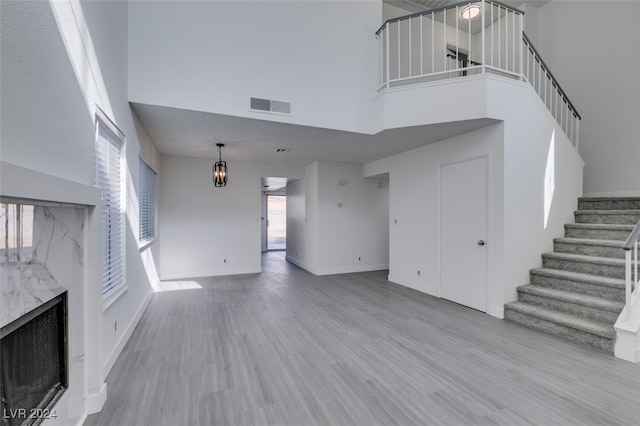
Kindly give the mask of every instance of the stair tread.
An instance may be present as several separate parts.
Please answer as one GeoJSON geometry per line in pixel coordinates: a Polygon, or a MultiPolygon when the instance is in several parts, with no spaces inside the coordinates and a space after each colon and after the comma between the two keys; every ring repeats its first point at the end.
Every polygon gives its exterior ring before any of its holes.
{"type": "Polygon", "coordinates": [[[626,260],[622,259],[594,256],[578,254],[571,253],[553,252],[543,253],[542,256],[544,258],[552,258],[564,260],[585,262],[597,264],[604,264],[616,266],[624,266],[626,260]]]}
{"type": "Polygon", "coordinates": [[[615,240],[597,239],[589,238],[567,237],[560,237],[558,238],[554,238],[554,242],[563,243],[577,244],[588,245],[605,246],[610,247],[618,247],[622,250],[621,240],[615,240]]]}
{"type": "Polygon", "coordinates": [[[543,268],[537,268],[530,270],[530,274],[536,274],[551,277],[563,278],[568,280],[582,282],[604,285],[605,286],[623,288],[625,287],[625,279],[612,278],[589,274],[575,272],[541,267],[543,268]]]}
{"type": "Polygon", "coordinates": [[[518,287],[518,291],[520,291],[535,295],[556,299],[565,302],[587,306],[617,313],[621,312],[624,307],[624,302],[607,300],[600,297],[549,288],[536,285],[529,284],[527,285],[518,287]]]}
{"type": "Polygon", "coordinates": [[[574,211],[574,214],[583,214],[596,215],[594,214],[603,215],[618,215],[622,214],[635,215],[640,214],[640,209],[616,209],[598,210],[580,209],[574,211]]]}
{"type": "Polygon", "coordinates": [[[587,201],[585,202],[592,201],[640,201],[640,197],[632,196],[623,197],[625,196],[622,197],[580,197],[579,196],[578,201],[587,201]]]}
{"type": "Polygon", "coordinates": [[[602,337],[611,339],[615,338],[616,334],[613,327],[594,320],[587,319],[570,314],[550,310],[539,306],[521,302],[512,302],[505,304],[505,308],[541,319],[602,337]]]}
{"type": "Polygon", "coordinates": [[[632,231],[635,225],[631,224],[604,224],[582,223],[572,223],[568,224],[565,224],[565,227],[575,228],[590,229],[616,230],[627,230],[632,231]]]}

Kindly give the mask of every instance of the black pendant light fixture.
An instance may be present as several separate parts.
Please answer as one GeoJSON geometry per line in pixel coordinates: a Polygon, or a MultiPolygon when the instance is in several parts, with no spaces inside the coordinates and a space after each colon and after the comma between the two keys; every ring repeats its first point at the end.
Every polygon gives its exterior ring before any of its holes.
{"type": "Polygon", "coordinates": [[[227,177],[228,177],[226,161],[223,161],[221,157],[221,151],[225,144],[219,143],[216,144],[219,155],[219,161],[216,162],[213,167],[213,181],[215,187],[222,187],[226,186],[227,182],[227,177]]]}

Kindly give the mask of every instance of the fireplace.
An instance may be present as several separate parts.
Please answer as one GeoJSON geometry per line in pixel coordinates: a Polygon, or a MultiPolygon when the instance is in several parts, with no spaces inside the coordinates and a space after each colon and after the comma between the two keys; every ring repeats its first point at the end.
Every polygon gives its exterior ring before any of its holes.
{"type": "Polygon", "coordinates": [[[67,304],[67,291],[3,327],[0,331],[0,353],[2,361],[0,368],[0,393],[2,409],[2,425],[6,426],[39,424],[43,419],[56,417],[54,405],[68,386],[67,304]]]}

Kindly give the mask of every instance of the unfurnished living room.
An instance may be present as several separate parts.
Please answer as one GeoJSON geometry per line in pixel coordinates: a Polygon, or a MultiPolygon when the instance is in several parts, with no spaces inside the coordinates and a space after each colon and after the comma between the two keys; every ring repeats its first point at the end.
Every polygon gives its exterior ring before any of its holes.
{"type": "Polygon", "coordinates": [[[3,425],[479,425],[637,425],[640,421],[640,166],[640,1],[523,0],[1,0],[0,5],[0,385],[3,425]]]}

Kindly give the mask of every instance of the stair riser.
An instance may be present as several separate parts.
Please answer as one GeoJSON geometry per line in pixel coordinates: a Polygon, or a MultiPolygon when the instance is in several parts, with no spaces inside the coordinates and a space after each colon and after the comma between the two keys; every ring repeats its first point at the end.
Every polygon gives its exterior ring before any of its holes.
{"type": "Polygon", "coordinates": [[[613,353],[614,343],[612,339],[610,339],[578,330],[518,312],[505,308],[504,318],[511,321],[533,328],[546,333],[554,335],[586,345],[592,346],[612,354],[613,353]]]}
{"type": "Polygon", "coordinates": [[[625,255],[621,242],[620,247],[616,247],[592,245],[560,242],[554,242],[554,251],[556,252],[576,254],[601,257],[624,259],[625,255]]]}
{"type": "Polygon", "coordinates": [[[631,210],[640,209],[640,200],[637,199],[633,200],[592,200],[578,199],[578,210],[631,210]]]}
{"type": "Polygon", "coordinates": [[[518,291],[518,301],[535,305],[541,306],[548,309],[560,312],[564,312],[584,318],[594,320],[613,326],[619,316],[619,312],[613,312],[587,306],[570,303],[564,301],[518,291]]]}
{"type": "Polygon", "coordinates": [[[550,277],[541,275],[531,274],[530,284],[532,284],[564,291],[588,295],[601,297],[607,300],[618,301],[625,301],[625,292],[624,288],[619,288],[575,281],[565,279],[556,277],[550,277]]]}
{"type": "Polygon", "coordinates": [[[630,231],[626,230],[612,230],[590,229],[582,229],[569,227],[565,227],[565,236],[569,238],[586,238],[591,239],[614,240],[622,241],[626,240],[627,236],[629,235],[630,231]]]}
{"type": "Polygon", "coordinates": [[[607,224],[631,224],[635,225],[640,219],[640,213],[626,214],[593,214],[586,212],[579,212],[575,213],[575,223],[607,224]]]}
{"type": "Polygon", "coordinates": [[[624,265],[619,266],[613,265],[607,265],[567,260],[562,260],[551,258],[543,258],[543,266],[547,268],[581,273],[599,276],[621,279],[625,279],[625,274],[624,265]]]}

